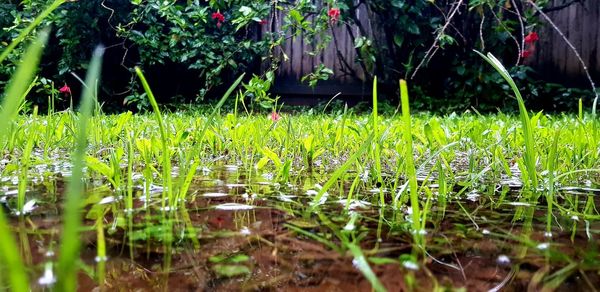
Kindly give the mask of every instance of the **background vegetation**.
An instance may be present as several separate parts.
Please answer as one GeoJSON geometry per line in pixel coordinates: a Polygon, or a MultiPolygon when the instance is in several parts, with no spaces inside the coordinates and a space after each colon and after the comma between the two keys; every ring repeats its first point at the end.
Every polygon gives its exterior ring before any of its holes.
{"type": "MultiPolygon", "coordinates": [[[[70,95],[59,92],[58,88],[68,85],[76,97],[81,90],[77,76],[82,75],[94,47],[101,43],[107,47],[103,69],[105,76],[99,96],[106,110],[148,109],[149,105],[134,77],[133,66],[140,65],[144,67],[150,83],[154,85],[160,103],[177,105],[193,103],[222,94],[235,77],[247,71],[245,96],[267,108],[274,107],[274,98],[266,94],[271,85],[278,64],[286,59],[276,51],[287,38],[303,35],[319,51],[331,41],[330,28],[337,26],[357,26],[359,33],[354,41],[359,58],[348,62],[358,62],[366,70],[368,79],[378,75],[384,96],[397,97],[397,79],[409,78],[416,94],[415,108],[438,111],[461,110],[474,106],[480,111],[510,108],[513,104],[501,88],[503,81],[499,74],[487,74],[491,71],[472,50],[491,51],[507,64],[513,64],[509,69],[522,91],[526,102],[536,101],[532,109],[573,110],[579,98],[591,100],[591,92],[543,82],[532,68],[526,65],[536,45],[526,42],[526,36],[539,29],[539,14],[524,0],[471,0],[444,1],[376,0],[371,1],[335,0],[316,1],[200,0],[172,1],[144,0],[87,0],[66,2],[50,17],[44,21],[54,27],[41,66],[41,72],[30,101],[44,106],[51,95],[61,108],[70,105],[70,95]],[[356,16],[356,8],[367,5],[373,25],[381,30],[369,35],[356,16]],[[282,31],[272,31],[271,12],[275,9],[287,11],[282,31]]],[[[5,47],[48,4],[47,0],[9,1],[0,5],[0,43],[5,47]]],[[[19,47],[0,67],[0,85],[6,82],[23,52],[19,47]]],[[[313,85],[329,76],[327,68],[321,66],[303,81],[313,85]]],[[[549,4],[546,0],[535,2],[541,9],[549,4]]]]}

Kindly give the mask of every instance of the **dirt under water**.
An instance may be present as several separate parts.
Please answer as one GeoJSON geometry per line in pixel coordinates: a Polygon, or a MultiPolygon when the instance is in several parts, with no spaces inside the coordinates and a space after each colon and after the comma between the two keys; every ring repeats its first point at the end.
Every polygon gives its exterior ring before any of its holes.
{"type": "MultiPolygon", "coordinates": [[[[343,230],[354,212],[356,217],[354,235],[378,278],[388,291],[430,291],[436,288],[464,288],[469,291],[531,291],[546,290],[569,291],[593,291],[600,286],[600,260],[596,241],[600,233],[600,222],[580,219],[559,210],[553,211],[551,233],[546,229],[547,211],[545,203],[534,204],[524,203],[512,189],[502,203],[495,194],[448,200],[444,207],[439,201],[433,204],[428,216],[425,253],[414,263],[402,260],[414,252],[407,209],[379,208],[366,202],[356,201],[349,213],[333,194],[319,209],[321,214],[306,211],[312,194],[305,190],[314,187],[315,181],[309,178],[295,185],[279,185],[262,176],[249,179],[245,171],[230,166],[207,171],[195,179],[184,205],[174,210],[165,210],[160,202],[161,191],[159,187],[144,193],[143,186],[136,190],[133,211],[124,210],[124,199],[100,184],[90,183],[84,222],[86,227],[82,234],[82,270],[79,276],[79,291],[228,291],[251,290],[304,291],[371,291],[371,285],[358,268],[352,256],[334,234],[343,230]],[[97,258],[98,234],[94,226],[101,217],[107,249],[106,259],[97,258]],[[100,282],[99,262],[106,266],[104,280],[100,282]],[[341,248],[334,250],[322,241],[329,242],[341,248]]],[[[49,288],[42,280],[50,262],[55,262],[60,241],[62,180],[58,177],[55,183],[39,187],[28,192],[28,199],[35,198],[37,206],[29,215],[12,218],[13,227],[31,273],[34,291],[49,288]]],[[[582,193],[563,194],[567,201],[598,202],[598,195],[582,193]]],[[[379,193],[364,190],[374,201],[378,200],[379,193]]],[[[6,194],[2,200],[10,203],[13,198],[6,194]]]]}

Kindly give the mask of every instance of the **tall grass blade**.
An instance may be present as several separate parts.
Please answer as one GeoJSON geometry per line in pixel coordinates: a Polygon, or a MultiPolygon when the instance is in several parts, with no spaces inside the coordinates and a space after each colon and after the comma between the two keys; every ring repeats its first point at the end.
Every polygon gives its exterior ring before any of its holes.
{"type": "Polygon", "coordinates": [[[58,263],[59,267],[58,272],[58,289],[61,291],[77,291],[77,277],[80,248],[79,233],[81,225],[81,216],[80,208],[82,197],[84,191],[83,174],[83,169],[85,162],[85,156],[87,145],[87,136],[89,120],[91,118],[94,101],[95,87],[100,75],[102,57],[104,49],[100,47],[94,51],[89,67],[86,79],[87,88],[84,89],[79,110],[80,118],[75,139],[76,145],[72,157],[73,168],[72,169],[72,175],[66,188],[63,232],[58,263]]]}
{"type": "Polygon", "coordinates": [[[409,104],[409,99],[407,85],[405,80],[400,80],[400,87],[402,111],[403,126],[403,138],[405,146],[404,156],[403,158],[405,162],[406,170],[406,174],[408,178],[409,184],[410,200],[412,211],[413,238],[417,246],[422,246],[423,238],[421,231],[420,212],[418,188],[415,165],[414,166],[413,148],[412,131],[411,118],[409,104]]]}
{"type": "Polygon", "coordinates": [[[56,9],[67,0],[56,0],[49,6],[32,21],[26,28],[22,30],[18,37],[11,42],[8,46],[0,55],[0,63],[2,63],[19,44],[24,41],[27,36],[47,17],[56,9]]]}
{"type": "Polygon", "coordinates": [[[223,105],[227,99],[231,94],[237,87],[243,79],[245,75],[245,73],[244,73],[231,85],[221,99],[214,108],[203,127],[201,131],[199,136],[197,137],[198,141],[202,141],[203,138],[209,126],[211,125],[214,118],[218,111],[223,105]]]}
{"type": "MultiPolygon", "coordinates": [[[[28,88],[31,81],[34,77],[39,62],[43,47],[48,38],[48,30],[43,30],[38,37],[30,46],[27,50],[21,63],[12,77],[7,87],[2,103],[2,107],[0,113],[0,152],[4,152],[5,142],[9,127],[18,114],[18,110],[21,100],[28,88]]],[[[29,291],[29,283],[28,276],[26,271],[15,241],[2,208],[0,208],[0,263],[6,267],[8,272],[8,282],[13,291],[29,291]]],[[[6,275],[0,275],[1,278],[6,275]]]]}
{"type": "Polygon", "coordinates": [[[39,63],[43,47],[47,41],[49,32],[47,30],[43,30],[35,41],[30,46],[26,52],[20,65],[12,77],[6,89],[0,114],[0,147],[4,147],[5,139],[9,132],[10,123],[18,116],[18,110],[23,98],[29,87],[33,79],[39,63]]]}
{"type": "Polygon", "coordinates": [[[553,141],[547,160],[548,182],[547,205],[547,232],[551,232],[551,223],[553,218],[553,214],[552,212],[554,203],[555,187],[555,179],[556,163],[558,159],[558,143],[560,136],[560,130],[556,130],[553,141]]]}
{"type": "Polygon", "coordinates": [[[385,200],[383,190],[383,185],[382,187],[383,182],[381,170],[381,150],[379,130],[378,123],[378,105],[377,82],[377,77],[375,77],[373,83],[373,107],[372,112],[373,128],[373,132],[375,139],[375,147],[374,152],[375,166],[377,173],[377,179],[380,186],[380,202],[381,206],[385,206],[385,200]]]}
{"type": "Polygon", "coordinates": [[[507,70],[497,58],[492,54],[488,52],[487,56],[477,51],[474,51],[478,54],[491,65],[492,65],[497,72],[501,75],[510,86],[518,102],[520,117],[525,143],[525,164],[528,174],[529,179],[536,190],[538,186],[538,176],[536,170],[536,152],[533,134],[533,130],[530,119],[521,94],[517,86],[507,70]]]}
{"type": "Polygon", "coordinates": [[[135,70],[148,97],[155,114],[156,119],[159,125],[159,129],[161,138],[161,142],[163,153],[163,191],[162,206],[164,210],[165,204],[165,197],[169,197],[169,204],[174,204],[172,194],[171,162],[171,157],[167,140],[168,138],[166,130],[164,123],[158,104],[152,91],[141,69],[136,66],[135,70]]]}

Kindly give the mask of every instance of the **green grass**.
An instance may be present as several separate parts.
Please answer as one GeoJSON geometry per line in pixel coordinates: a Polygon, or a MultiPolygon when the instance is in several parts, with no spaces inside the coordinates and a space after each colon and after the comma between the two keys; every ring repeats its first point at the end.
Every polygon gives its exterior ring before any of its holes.
{"type": "MultiPolygon", "coordinates": [[[[287,205],[276,205],[290,215],[317,224],[313,229],[290,224],[284,225],[290,232],[355,260],[360,271],[376,290],[384,290],[370,264],[407,265],[406,257],[411,255],[410,270],[418,263],[426,264],[426,255],[441,247],[437,233],[443,221],[454,216],[462,216],[461,225],[480,230],[481,210],[500,208],[508,203],[531,204],[547,211],[542,229],[549,233],[557,232],[556,216],[577,216],[581,221],[594,222],[600,219],[594,200],[588,198],[583,202],[568,195],[562,187],[598,188],[600,164],[597,142],[599,121],[582,116],[537,114],[530,117],[525,108],[517,117],[500,113],[493,115],[470,114],[441,116],[410,112],[408,88],[405,82],[400,83],[402,116],[374,111],[369,115],[358,115],[348,108],[329,115],[310,113],[286,114],[276,123],[267,114],[227,114],[221,105],[240,82],[240,78],[214,108],[207,112],[161,113],[148,86],[147,91],[155,110],[153,114],[91,115],[95,90],[89,85],[79,114],[64,112],[37,117],[33,123],[30,116],[16,116],[6,127],[4,159],[8,162],[0,177],[9,177],[25,173],[36,177],[36,166],[52,162],[52,153],[69,153],[75,144],[75,151],[70,158],[74,166],[65,197],[65,212],[58,264],[58,289],[71,290],[77,285],[75,275],[85,266],[80,260],[79,232],[91,226],[81,225],[81,202],[88,202],[87,210],[104,197],[95,197],[93,190],[86,191],[82,179],[98,184],[117,200],[109,206],[103,206],[91,229],[97,236],[97,255],[103,259],[109,252],[105,240],[112,237],[110,228],[122,228],[123,232],[136,235],[128,238],[131,258],[137,241],[144,237],[148,245],[156,239],[167,245],[164,269],[171,267],[170,255],[188,244],[201,252],[203,227],[194,225],[201,210],[187,210],[188,204],[197,200],[198,190],[194,185],[198,169],[217,169],[225,165],[239,166],[238,179],[245,182],[268,181],[281,193],[292,192],[302,198],[287,205]],[[386,247],[378,242],[391,239],[400,240],[413,246],[413,253],[382,259],[386,247]],[[466,198],[472,192],[481,193],[489,202],[474,210],[466,198]],[[146,232],[141,234],[133,218],[141,213],[149,215],[143,221],[146,232]],[[363,214],[355,210],[355,204],[365,202],[377,212],[363,214]],[[523,184],[518,196],[507,194],[508,182],[523,184]],[[162,196],[152,199],[149,190],[156,185],[164,186],[162,196]],[[31,153],[30,165],[24,166],[22,153],[31,153]],[[174,207],[167,218],[159,207],[174,207]],[[143,197],[146,201],[142,208],[134,203],[143,197]],[[159,209],[163,216],[157,219],[151,215],[159,209]],[[84,161],[88,171],[83,172],[84,161]]],[[[536,232],[533,208],[517,207],[512,218],[524,226],[525,231],[518,235],[519,242],[526,242],[521,251],[523,255],[535,251],[536,243],[529,237],[536,232]]],[[[27,275],[18,256],[13,253],[1,259],[4,264],[18,267],[1,283],[27,283],[27,275]]],[[[273,193],[265,192],[262,186],[248,184],[246,191],[265,204],[273,203],[273,193]]],[[[103,262],[96,263],[94,278],[100,280],[110,276],[103,262]]],[[[0,216],[0,234],[11,235],[5,218],[0,216]]],[[[17,250],[9,240],[3,240],[0,249],[17,250]]],[[[551,260],[560,268],[569,267],[569,263],[560,258],[551,260]]],[[[97,58],[90,67],[90,75],[98,69],[97,58]]],[[[543,280],[554,285],[559,277],[553,276],[543,280]]],[[[87,78],[87,84],[95,84],[96,75],[87,78]]],[[[22,93],[16,92],[12,98],[21,99],[22,93]]],[[[253,205],[252,199],[238,203],[253,205]]],[[[573,224],[574,233],[581,225],[573,224]]]]}
{"type": "Polygon", "coordinates": [[[409,182],[408,186],[410,195],[410,205],[412,213],[412,230],[415,243],[415,249],[423,248],[423,239],[421,217],[421,212],[419,196],[417,185],[416,168],[415,170],[412,131],[412,123],[410,111],[408,90],[406,81],[402,80],[400,82],[400,87],[402,111],[402,120],[404,125],[403,130],[403,140],[405,147],[402,158],[405,162],[405,168],[406,178],[409,182]]]}
{"type": "MultiPolygon", "coordinates": [[[[300,192],[317,190],[309,199],[313,204],[295,206],[305,218],[311,218],[315,212],[327,214],[332,202],[343,199],[346,210],[357,200],[369,202],[375,208],[382,208],[381,217],[356,220],[355,225],[364,224],[364,220],[380,221],[378,229],[403,228],[406,207],[412,206],[411,222],[406,233],[420,249],[437,247],[428,234],[421,234],[427,223],[444,219],[436,211],[454,206],[449,214],[463,213],[467,222],[480,223],[478,218],[463,201],[468,193],[486,186],[503,185],[508,178],[524,183],[517,174],[517,163],[526,150],[522,132],[518,131],[521,120],[517,117],[502,114],[482,116],[469,114],[443,117],[409,112],[407,88],[403,88],[403,115],[399,117],[383,114],[378,117],[380,124],[385,125],[387,134],[380,136],[381,152],[381,172],[386,178],[377,193],[371,193],[380,179],[369,174],[368,170],[376,165],[370,150],[375,139],[372,129],[373,117],[353,114],[351,110],[334,115],[308,114],[287,115],[275,125],[266,115],[232,117],[224,114],[170,113],[162,115],[166,137],[171,152],[171,163],[182,171],[173,181],[179,197],[194,200],[190,193],[195,175],[188,169],[209,168],[231,164],[247,168],[243,173],[251,179],[270,172],[277,183],[298,185],[300,192]],[[309,136],[312,140],[310,148],[318,147],[320,153],[313,161],[313,174],[307,172],[305,142],[309,136]],[[253,168],[264,156],[269,158],[259,170],[253,168]],[[384,198],[394,204],[382,203],[380,189],[385,189],[384,198]],[[200,134],[210,116],[212,120],[204,133],[200,134]],[[302,185],[308,175],[313,178],[310,184],[302,185]],[[430,184],[438,184],[440,188],[432,188],[430,184]]],[[[563,212],[587,221],[600,220],[592,200],[580,205],[573,201],[553,198],[562,194],[560,186],[582,187],[590,180],[592,185],[600,185],[596,174],[600,168],[594,136],[598,121],[566,115],[555,116],[541,115],[536,120],[536,145],[543,161],[539,164],[540,186],[552,190],[545,203],[549,217],[563,212]]],[[[88,120],[88,133],[95,133],[83,153],[110,167],[117,148],[123,148],[127,158],[122,175],[109,179],[110,171],[90,167],[81,177],[104,181],[107,188],[121,187],[126,199],[115,203],[113,210],[140,212],[132,202],[145,194],[129,191],[134,183],[149,189],[148,183],[166,184],[160,161],[163,155],[161,132],[155,115],[98,115],[88,120]],[[136,175],[149,179],[146,183],[133,181],[136,175]]],[[[38,117],[38,122],[29,123],[26,116],[17,117],[13,124],[20,132],[51,133],[35,136],[34,150],[41,146],[47,153],[66,152],[84,138],[72,134],[70,129],[79,129],[83,115],[70,118],[71,113],[56,113],[49,116],[38,117]]],[[[22,158],[16,154],[28,148],[28,140],[17,135],[13,140],[14,153],[4,157],[16,166],[22,158]]],[[[78,219],[79,213],[72,210],[65,223],[65,238],[77,238],[80,225],[67,222],[78,219]]],[[[63,243],[65,255],[71,254],[70,259],[60,261],[58,267],[65,267],[69,261],[77,268],[77,247],[63,243]]],[[[325,242],[326,247],[341,251],[349,248],[324,237],[313,237],[325,242]]],[[[43,157],[33,156],[29,174],[35,175],[35,164],[44,163],[43,157]]],[[[185,228],[187,234],[200,233],[188,219],[185,228]]],[[[2,177],[18,174],[18,170],[8,167],[2,173],[2,177]]],[[[545,229],[554,231],[557,227],[550,218],[545,229]]],[[[491,191],[489,200],[506,202],[491,191]]],[[[162,199],[149,198],[151,203],[162,205],[162,199]]],[[[72,283],[72,279],[62,274],[59,278],[72,283]]],[[[75,210],[73,203],[67,201],[66,205],[75,210]]],[[[98,236],[106,235],[97,229],[98,236]]],[[[362,272],[371,277],[368,269],[362,272]]],[[[260,187],[252,193],[260,194],[260,187]]],[[[361,257],[354,249],[354,257],[361,257]]],[[[360,232],[349,236],[360,237],[360,232]]]]}
{"type": "Polygon", "coordinates": [[[497,58],[495,58],[490,52],[486,56],[478,52],[477,53],[493,67],[505,80],[509,85],[516,97],[519,109],[519,114],[523,135],[525,149],[524,154],[525,165],[527,170],[526,175],[526,182],[531,182],[533,188],[538,189],[538,174],[536,169],[537,155],[534,137],[534,128],[531,121],[523,99],[517,86],[507,70],[497,58]]]}

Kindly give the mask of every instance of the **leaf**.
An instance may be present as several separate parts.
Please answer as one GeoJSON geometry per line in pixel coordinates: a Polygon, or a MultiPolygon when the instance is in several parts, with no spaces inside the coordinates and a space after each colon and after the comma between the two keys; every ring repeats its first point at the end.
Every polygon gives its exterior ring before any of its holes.
{"type": "Polygon", "coordinates": [[[267,157],[275,164],[276,168],[280,168],[282,164],[282,163],[280,159],[277,154],[272,151],[266,147],[262,149],[263,156],[264,154],[266,158],[267,157]]]}
{"type": "Polygon", "coordinates": [[[108,178],[112,178],[114,174],[114,172],[112,168],[98,159],[92,156],[85,156],[85,161],[88,167],[94,171],[108,178]]]}
{"type": "Polygon", "coordinates": [[[247,6],[243,6],[239,9],[239,13],[240,12],[245,16],[249,16],[253,11],[253,9],[247,6]]]}
{"type": "Polygon", "coordinates": [[[250,269],[247,266],[243,265],[232,265],[218,264],[214,266],[213,265],[212,269],[218,276],[223,277],[234,277],[239,276],[246,275],[251,273],[250,269]]]}
{"type": "Polygon", "coordinates": [[[394,42],[396,46],[401,47],[403,43],[404,39],[404,36],[400,34],[398,34],[394,36],[394,42]]]}

